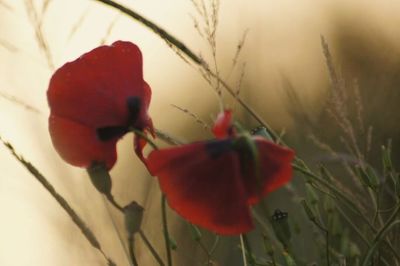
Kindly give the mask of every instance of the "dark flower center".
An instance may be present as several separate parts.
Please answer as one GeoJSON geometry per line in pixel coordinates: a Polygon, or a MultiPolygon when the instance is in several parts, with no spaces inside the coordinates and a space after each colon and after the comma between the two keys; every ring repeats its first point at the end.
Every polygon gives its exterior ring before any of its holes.
{"type": "Polygon", "coordinates": [[[129,125],[134,125],[135,123],[138,119],[140,114],[141,106],[141,100],[139,97],[135,97],[131,96],[133,97],[128,97],[127,102],[127,107],[129,112],[129,116],[128,121],[129,125]]]}
{"type": "Polygon", "coordinates": [[[207,152],[210,156],[210,157],[214,159],[217,158],[224,153],[229,151],[232,150],[232,141],[231,139],[228,139],[224,140],[212,140],[206,143],[205,147],[207,152]]]}
{"type": "Polygon", "coordinates": [[[128,111],[128,118],[127,125],[115,126],[108,126],[99,128],[96,130],[97,136],[99,140],[104,142],[108,141],[112,139],[119,138],[121,137],[129,131],[129,127],[135,125],[136,122],[139,118],[141,107],[141,99],[138,97],[131,96],[133,97],[128,97],[126,102],[128,111]]]}

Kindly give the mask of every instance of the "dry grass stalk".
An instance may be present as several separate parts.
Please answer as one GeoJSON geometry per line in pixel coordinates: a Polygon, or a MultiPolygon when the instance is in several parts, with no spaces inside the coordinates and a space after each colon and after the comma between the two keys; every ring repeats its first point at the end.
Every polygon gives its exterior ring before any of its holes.
{"type": "Polygon", "coordinates": [[[87,240],[94,248],[98,249],[107,261],[109,265],[116,265],[103,251],[99,242],[94,234],[91,230],[77,213],[70,205],[66,199],[58,193],[58,192],[46,178],[39,171],[36,167],[26,160],[20,155],[16,152],[13,146],[8,142],[4,140],[0,137],[0,141],[11,153],[30,173],[51,195],[64,210],[68,215],[74,223],[80,230],[87,240]]]}
{"type": "Polygon", "coordinates": [[[187,109],[185,108],[180,107],[174,104],[170,105],[177,109],[188,115],[194,119],[196,123],[200,124],[203,128],[205,130],[210,131],[210,126],[206,123],[198,116],[187,109]]]}
{"type": "MultiPolygon", "coordinates": [[[[54,63],[51,51],[48,44],[43,32],[42,25],[43,27],[43,20],[45,13],[44,13],[39,14],[32,0],[25,0],[25,7],[30,20],[34,28],[37,43],[44,54],[49,68],[52,70],[56,69],[55,68],[54,63]]],[[[42,11],[45,12],[47,9],[48,5],[50,1],[45,1],[48,3],[43,6],[42,11]]]]}
{"type": "Polygon", "coordinates": [[[6,94],[8,93],[2,92],[0,90],[0,97],[1,97],[11,102],[23,107],[24,108],[29,111],[31,111],[40,114],[41,112],[40,110],[35,107],[32,106],[28,104],[23,101],[12,95],[6,94]]]}

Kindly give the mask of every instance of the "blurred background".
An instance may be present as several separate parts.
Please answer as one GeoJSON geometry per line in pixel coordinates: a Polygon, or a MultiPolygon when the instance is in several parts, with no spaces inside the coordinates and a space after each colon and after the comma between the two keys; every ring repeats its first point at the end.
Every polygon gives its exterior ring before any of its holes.
{"type": "MultiPolygon", "coordinates": [[[[227,80],[254,109],[279,132],[285,132],[288,140],[297,149],[297,153],[310,160],[320,160],[320,150],[312,145],[308,137],[310,133],[317,133],[324,142],[339,146],[337,135],[342,133],[325,111],[330,94],[329,77],[320,38],[322,34],[328,43],[337,70],[351,86],[357,84],[362,107],[363,128],[356,139],[374,138],[368,153],[372,158],[388,137],[393,137],[394,148],[399,147],[400,56],[399,18],[400,2],[387,0],[381,1],[260,1],[220,0],[216,37],[216,60],[221,77],[227,80]]],[[[92,187],[85,171],[66,164],[53,149],[47,129],[48,108],[46,94],[49,79],[56,68],[101,44],[110,44],[116,40],[127,40],[135,43],[141,48],[144,58],[144,76],[154,92],[149,112],[157,128],[188,141],[211,137],[209,133],[189,115],[171,105],[175,105],[188,110],[210,125],[218,111],[218,99],[214,90],[202,77],[197,68],[186,63],[159,37],[123,14],[94,0],[0,0],[0,136],[13,144],[16,150],[36,166],[67,199],[98,236],[106,253],[119,265],[129,265],[115,228],[123,235],[122,217],[113,210],[109,212],[102,198],[92,187]]],[[[41,186],[10,154],[5,148],[0,147],[0,265],[105,265],[105,261],[99,252],[92,248],[64,212],[41,186]]],[[[118,144],[118,162],[112,171],[114,196],[123,205],[135,200],[145,207],[144,230],[162,253],[161,228],[159,213],[160,197],[157,184],[132,153],[133,136],[127,135],[118,144]]],[[[191,0],[126,0],[121,2],[164,28],[213,65],[212,49],[195,28],[194,19],[202,26],[202,20],[191,0]]],[[[172,232],[178,245],[177,265],[193,265],[193,258],[202,255],[188,237],[188,228],[174,213],[170,212],[172,232]]],[[[218,251],[219,265],[232,265],[237,260],[240,264],[240,256],[230,256],[233,250],[237,253],[237,244],[234,239],[226,238],[218,251]]],[[[226,96],[226,104],[237,111],[237,117],[249,126],[257,126],[233,100],[226,96]]],[[[138,239],[136,248],[139,260],[145,265],[153,265],[154,261],[138,239]]],[[[271,194],[271,204],[280,205],[285,191],[271,194]]],[[[359,104],[351,97],[346,102],[350,107],[359,104]]]]}

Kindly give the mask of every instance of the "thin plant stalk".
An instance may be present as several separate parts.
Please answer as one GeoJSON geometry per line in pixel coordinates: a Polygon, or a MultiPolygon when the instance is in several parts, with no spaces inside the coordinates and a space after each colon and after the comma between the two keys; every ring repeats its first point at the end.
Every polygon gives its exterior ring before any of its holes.
{"type": "Polygon", "coordinates": [[[171,251],[170,238],[168,229],[166,203],[166,199],[165,195],[162,195],[161,199],[162,217],[163,230],[164,234],[165,245],[167,257],[167,264],[168,266],[172,266],[172,258],[171,251]]]}
{"type": "Polygon", "coordinates": [[[199,66],[205,71],[219,82],[223,87],[252,117],[258,122],[265,127],[272,136],[274,140],[278,140],[280,138],[263,119],[256,113],[254,109],[238,96],[234,89],[231,87],[223,80],[219,77],[218,73],[213,72],[208,66],[204,60],[198,56],[184,44],[158,25],[140,15],[135,11],[120,4],[114,1],[110,0],[94,0],[100,2],[114,8],[127,15],[133,19],[139,22],[154,32],[160,37],[175,48],[190,58],[195,64],[199,66]]]}
{"type": "Polygon", "coordinates": [[[73,222],[80,230],[90,244],[100,252],[107,261],[108,265],[117,266],[105,253],[101,247],[100,243],[97,239],[93,232],[86,224],[73,208],[70,205],[64,197],[60,195],[51,183],[40,173],[38,169],[20,155],[16,153],[15,149],[10,143],[5,141],[0,137],[0,141],[11,153],[31,174],[50,194],[64,210],[66,212],[73,222]]]}
{"type": "Polygon", "coordinates": [[[384,238],[389,231],[395,226],[400,224],[400,220],[395,220],[396,218],[400,212],[400,204],[390,217],[386,223],[377,234],[373,241],[372,245],[367,252],[367,254],[364,259],[362,263],[363,266],[367,266],[371,257],[376,249],[384,240],[384,238]]]}
{"type": "Polygon", "coordinates": [[[144,233],[143,230],[140,230],[139,233],[140,236],[152,254],[153,256],[159,264],[161,266],[165,266],[164,262],[162,260],[153,246],[144,233]]]}
{"type": "Polygon", "coordinates": [[[248,266],[247,261],[246,255],[245,246],[243,238],[243,236],[241,233],[240,237],[241,249],[242,253],[243,263],[244,266],[248,266]]]}
{"type": "Polygon", "coordinates": [[[130,235],[128,238],[128,240],[129,252],[132,263],[134,266],[138,266],[138,264],[134,251],[134,239],[133,235],[130,235]]]}
{"type": "MultiPolygon", "coordinates": [[[[125,245],[121,235],[117,228],[117,226],[113,217],[112,216],[111,211],[107,202],[108,198],[104,195],[102,195],[103,201],[108,215],[111,221],[113,227],[115,231],[119,241],[122,247],[124,253],[130,265],[132,266],[132,263],[130,259],[129,252],[126,247],[126,245],[125,245]]],[[[122,212],[119,208],[117,208],[117,209],[122,212]]],[[[113,206],[115,207],[114,204],[113,206]]]]}

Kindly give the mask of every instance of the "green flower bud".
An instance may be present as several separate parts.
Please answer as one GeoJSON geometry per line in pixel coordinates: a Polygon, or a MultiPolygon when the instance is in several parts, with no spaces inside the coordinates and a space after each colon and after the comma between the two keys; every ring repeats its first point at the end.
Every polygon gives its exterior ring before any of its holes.
{"type": "Polygon", "coordinates": [[[372,167],[368,166],[363,167],[359,166],[356,166],[356,170],[358,174],[361,178],[364,184],[368,187],[374,190],[376,190],[379,185],[379,179],[372,167]]]}
{"type": "Polygon", "coordinates": [[[173,250],[177,250],[178,246],[177,248],[177,244],[175,240],[170,237],[169,238],[168,240],[170,248],[173,250]]]}
{"type": "Polygon", "coordinates": [[[142,221],[143,217],[144,208],[137,203],[137,202],[134,201],[128,205],[124,208],[125,220],[125,226],[128,233],[128,235],[132,235],[140,231],[142,221]]]}
{"type": "Polygon", "coordinates": [[[316,216],[315,214],[312,210],[308,204],[306,200],[302,200],[301,203],[303,207],[303,208],[305,211],[307,216],[311,221],[315,221],[316,220],[316,216]]]}
{"type": "Polygon", "coordinates": [[[194,225],[189,223],[189,225],[191,233],[193,240],[198,241],[202,238],[202,235],[200,231],[197,226],[194,225]]]}
{"type": "Polygon", "coordinates": [[[87,167],[87,171],[90,177],[92,183],[99,192],[104,194],[106,195],[110,195],[112,186],[112,183],[111,178],[107,169],[106,170],[106,166],[102,163],[94,162],[88,169],[87,167]]]}

